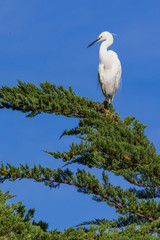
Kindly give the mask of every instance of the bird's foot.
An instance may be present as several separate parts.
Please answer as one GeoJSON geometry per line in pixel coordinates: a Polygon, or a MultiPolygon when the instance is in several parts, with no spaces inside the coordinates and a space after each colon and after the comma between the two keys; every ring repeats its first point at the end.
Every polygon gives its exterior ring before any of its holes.
{"type": "Polygon", "coordinates": [[[100,112],[106,116],[109,116],[117,122],[118,122],[119,117],[118,114],[114,113],[116,114],[113,113],[114,111],[113,105],[112,104],[108,104],[108,102],[104,101],[104,104],[98,103],[99,102],[94,102],[95,104],[98,108],[100,112]]]}
{"type": "Polygon", "coordinates": [[[112,114],[110,110],[106,109],[104,109],[106,114],[106,115],[110,115],[111,117],[112,114]]]}
{"type": "Polygon", "coordinates": [[[115,113],[115,114],[110,111],[111,110],[105,109],[104,110],[106,114],[106,116],[109,116],[117,122],[118,122],[119,118],[119,115],[115,113]]]}

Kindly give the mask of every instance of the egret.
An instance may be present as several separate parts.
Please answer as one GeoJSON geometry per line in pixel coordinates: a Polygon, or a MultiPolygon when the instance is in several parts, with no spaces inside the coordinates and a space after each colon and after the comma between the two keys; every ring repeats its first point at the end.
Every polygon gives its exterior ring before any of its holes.
{"type": "Polygon", "coordinates": [[[113,99],[116,91],[119,85],[121,77],[121,72],[122,72],[121,68],[121,64],[117,54],[113,51],[108,49],[113,43],[113,35],[116,35],[106,31],[101,33],[95,41],[91,43],[88,47],[92,46],[94,43],[102,41],[99,51],[99,58],[98,75],[98,79],[100,83],[102,91],[107,100],[109,104],[112,104],[113,99]]]}

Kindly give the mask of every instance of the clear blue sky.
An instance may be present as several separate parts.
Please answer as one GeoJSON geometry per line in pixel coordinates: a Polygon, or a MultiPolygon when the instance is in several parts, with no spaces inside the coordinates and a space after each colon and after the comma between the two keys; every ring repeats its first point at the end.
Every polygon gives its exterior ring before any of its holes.
{"type": "MultiPolygon", "coordinates": [[[[146,132],[150,140],[154,142],[158,152],[160,152],[160,127],[159,123],[160,115],[159,109],[160,105],[160,49],[159,45],[160,33],[160,0],[123,1],[115,0],[88,1],[62,0],[57,1],[49,0],[30,0],[26,1],[16,0],[1,0],[0,5],[0,85],[13,86],[17,84],[16,79],[36,83],[47,81],[57,84],[61,84],[66,87],[71,86],[78,95],[85,96],[96,101],[103,101],[103,96],[98,85],[97,75],[99,43],[88,49],[85,47],[90,43],[103,31],[109,31],[118,34],[111,49],[117,52],[122,64],[122,83],[114,99],[114,106],[122,119],[128,115],[137,117],[140,121],[149,126],[146,132]]],[[[34,118],[25,118],[24,114],[7,110],[0,110],[0,117],[1,121],[0,128],[1,135],[0,142],[0,160],[16,165],[27,162],[32,167],[34,163],[55,168],[61,166],[62,162],[54,159],[40,150],[47,150],[52,151],[68,149],[68,145],[76,139],[72,137],[65,137],[59,140],[59,136],[65,129],[76,126],[77,120],[52,115],[42,114],[34,118]]],[[[76,192],[75,188],[63,186],[55,190],[51,190],[39,183],[24,180],[15,182],[6,182],[0,186],[4,192],[11,189],[11,193],[17,195],[15,201],[23,200],[27,208],[36,207],[35,219],[47,221],[50,229],[56,228],[60,230],[94,218],[105,218],[112,219],[115,215],[114,209],[107,207],[105,203],[99,203],[92,201],[91,196],[84,195],[76,192]]],[[[111,175],[113,183],[119,184],[119,180],[111,175]]]]}

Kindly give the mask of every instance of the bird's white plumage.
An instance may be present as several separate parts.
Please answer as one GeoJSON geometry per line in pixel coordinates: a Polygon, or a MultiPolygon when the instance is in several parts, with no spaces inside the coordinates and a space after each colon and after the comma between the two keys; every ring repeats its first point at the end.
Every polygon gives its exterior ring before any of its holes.
{"type": "Polygon", "coordinates": [[[114,97],[116,91],[120,82],[121,76],[121,64],[119,60],[118,55],[113,51],[107,49],[112,45],[113,41],[113,37],[111,33],[107,32],[104,32],[99,35],[98,39],[88,46],[90,46],[96,42],[103,41],[100,47],[99,52],[99,60],[98,73],[98,77],[101,87],[102,91],[104,95],[107,99],[109,103],[110,104],[111,104],[114,97]]]}

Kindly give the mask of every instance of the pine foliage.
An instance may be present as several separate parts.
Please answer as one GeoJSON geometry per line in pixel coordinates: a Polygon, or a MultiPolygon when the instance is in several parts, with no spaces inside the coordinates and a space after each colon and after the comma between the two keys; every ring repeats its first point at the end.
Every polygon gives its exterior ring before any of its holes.
{"type": "Polygon", "coordinates": [[[86,98],[78,96],[74,93],[71,87],[67,90],[62,86],[57,86],[48,82],[40,83],[40,88],[30,83],[23,83],[19,81],[18,86],[14,87],[3,86],[0,90],[0,109],[5,108],[27,113],[27,117],[34,117],[38,114],[43,113],[51,113],[79,119],[78,125],[74,128],[69,130],[65,130],[61,136],[68,135],[73,135],[80,139],[80,143],[72,143],[69,147],[69,151],[58,152],[44,151],[57,159],[61,159],[64,163],[66,168],[53,169],[34,165],[32,168],[26,164],[21,164],[17,167],[8,163],[1,162],[0,173],[0,180],[2,183],[7,180],[14,181],[18,179],[33,179],[37,182],[41,182],[52,188],[57,188],[62,184],[66,184],[75,187],[79,193],[91,194],[93,201],[103,202],[116,209],[118,219],[110,221],[106,219],[96,219],[82,223],[75,228],[70,228],[62,232],[55,230],[51,232],[46,232],[48,225],[42,221],[38,223],[32,220],[34,213],[31,209],[24,217],[25,208],[20,204],[13,206],[6,205],[4,200],[6,195],[1,193],[3,211],[7,206],[11,219],[4,220],[5,231],[0,230],[0,234],[8,239],[10,235],[18,237],[14,239],[21,239],[22,234],[26,234],[23,229],[23,225],[27,230],[27,234],[33,237],[24,239],[41,239],[147,239],[159,239],[160,227],[160,204],[158,200],[160,196],[160,155],[157,154],[154,146],[148,139],[144,132],[145,126],[133,117],[126,117],[123,121],[113,109],[108,110],[107,102],[100,103],[91,101],[86,98]],[[109,179],[108,172],[111,172],[117,176],[121,176],[130,184],[130,188],[125,190],[119,186],[114,186],[109,179]],[[71,164],[77,164],[87,166],[89,169],[94,167],[102,170],[102,175],[101,179],[82,168],[77,168],[77,172],[72,172],[69,168],[71,164]],[[12,218],[17,218],[15,229],[10,228],[12,218]]]}

